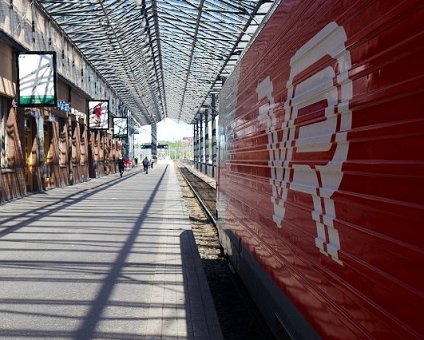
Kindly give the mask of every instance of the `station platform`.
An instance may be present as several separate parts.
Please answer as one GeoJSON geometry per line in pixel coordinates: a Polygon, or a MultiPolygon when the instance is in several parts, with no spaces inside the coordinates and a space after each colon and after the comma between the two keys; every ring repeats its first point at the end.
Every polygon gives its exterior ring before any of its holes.
{"type": "Polygon", "coordinates": [[[140,167],[125,172],[122,178],[115,174],[74,185],[28,196],[5,204],[0,207],[0,338],[109,339],[223,339],[222,334],[211,295],[194,239],[173,163],[161,161],[145,175],[140,167]]]}

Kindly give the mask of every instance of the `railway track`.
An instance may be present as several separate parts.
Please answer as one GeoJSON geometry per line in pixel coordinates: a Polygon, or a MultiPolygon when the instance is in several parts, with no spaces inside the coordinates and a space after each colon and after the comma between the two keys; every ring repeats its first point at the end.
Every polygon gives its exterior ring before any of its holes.
{"type": "Polygon", "coordinates": [[[194,174],[190,171],[184,166],[181,166],[180,169],[181,174],[196,197],[199,201],[200,204],[205,211],[208,216],[213,224],[216,225],[216,189],[194,174]]]}
{"type": "Polygon", "coordinates": [[[265,323],[243,284],[231,268],[223,252],[219,242],[218,232],[216,228],[216,190],[210,185],[187,169],[182,163],[175,163],[178,170],[177,172],[191,222],[193,232],[202,262],[209,284],[224,337],[228,340],[260,340],[275,339],[265,323]]]}

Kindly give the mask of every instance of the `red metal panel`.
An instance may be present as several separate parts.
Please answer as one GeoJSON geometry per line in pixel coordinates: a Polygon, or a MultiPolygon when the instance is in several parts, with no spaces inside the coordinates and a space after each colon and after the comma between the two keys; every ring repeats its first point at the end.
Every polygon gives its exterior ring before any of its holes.
{"type": "Polygon", "coordinates": [[[424,115],[422,101],[424,90],[424,1],[306,1],[294,0],[282,2],[227,82],[220,96],[219,207],[220,224],[240,237],[244,245],[320,334],[326,337],[343,338],[371,337],[386,338],[424,337],[424,273],[424,115]]]}

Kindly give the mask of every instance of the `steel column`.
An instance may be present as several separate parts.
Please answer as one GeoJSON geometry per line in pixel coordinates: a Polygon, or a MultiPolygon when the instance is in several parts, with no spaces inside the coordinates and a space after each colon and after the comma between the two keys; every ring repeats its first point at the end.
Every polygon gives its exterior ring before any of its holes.
{"type": "Polygon", "coordinates": [[[193,124],[193,164],[195,164],[196,160],[196,151],[195,153],[196,147],[196,124],[193,124]]]}
{"type": "Polygon", "coordinates": [[[208,110],[205,110],[204,115],[205,128],[204,141],[204,150],[206,167],[209,165],[207,165],[209,162],[209,124],[208,119],[209,117],[208,110]]]}
{"type": "Polygon", "coordinates": [[[217,113],[216,106],[216,94],[212,94],[212,99],[211,104],[212,110],[211,114],[212,114],[211,120],[212,128],[212,176],[215,177],[217,161],[217,147],[216,130],[217,126],[216,125],[217,121],[216,120],[217,113]]]}
{"type": "Polygon", "coordinates": [[[196,119],[195,128],[195,150],[194,148],[195,156],[195,166],[196,170],[198,168],[199,156],[199,123],[198,119],[196,119]]]}
{"type": "Polygon", "coordinates": [[[153,122],[151,125],[151,155],[153,160],[156,161],[157,157],[157,127],[156,122],[153,122]]]}
{"type": "MultiPolygon", "coordinates": [[[[201,164],[205,163],[204,162],[204,140],[203,121],[203,114],[204,113],[200,112],[200,116],[199,123],[200,123],[199,128],[199,163],[201,164]]],[[[201,167],[200,169],[202,168],[202,164],[201,167]]]]}

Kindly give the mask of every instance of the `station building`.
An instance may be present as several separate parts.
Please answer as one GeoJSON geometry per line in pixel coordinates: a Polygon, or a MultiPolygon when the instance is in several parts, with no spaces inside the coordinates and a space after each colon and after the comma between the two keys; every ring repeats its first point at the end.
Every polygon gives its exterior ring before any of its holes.
{"type": "MultiPolygon", "coordinates": [[[[0,148],[1,152],[0,191],[0,203],[32,193],[86,181],[92,178],[103,176],[116,172],[116,158],[122,153],[128,156],[128,147],[125,147],[125,139],[113,138],[112,128],[95,130],[89,128],[87,120],[88,101],[95,99],[107,100],[109,104],[109,125],[114,116],[125,116],[129,113],[123,102],[106,81],[102,79],[90,63],[70,41],[64,32],[37,7],[29,5],[29,0],[15,0],[10,8],[0,8],[2,14],[9,13],[0,19],[0,148]],[[20,52],[43,51],[54,52],[56,56],[56,68],[55,87],[57,98],[54,107],[33,106],[35,107],[17,105],[17,89],[18,71],[17,56],[20,52]]],[[[1,7],[6,6],[5,2],[0,2],[1,7]]]]}

